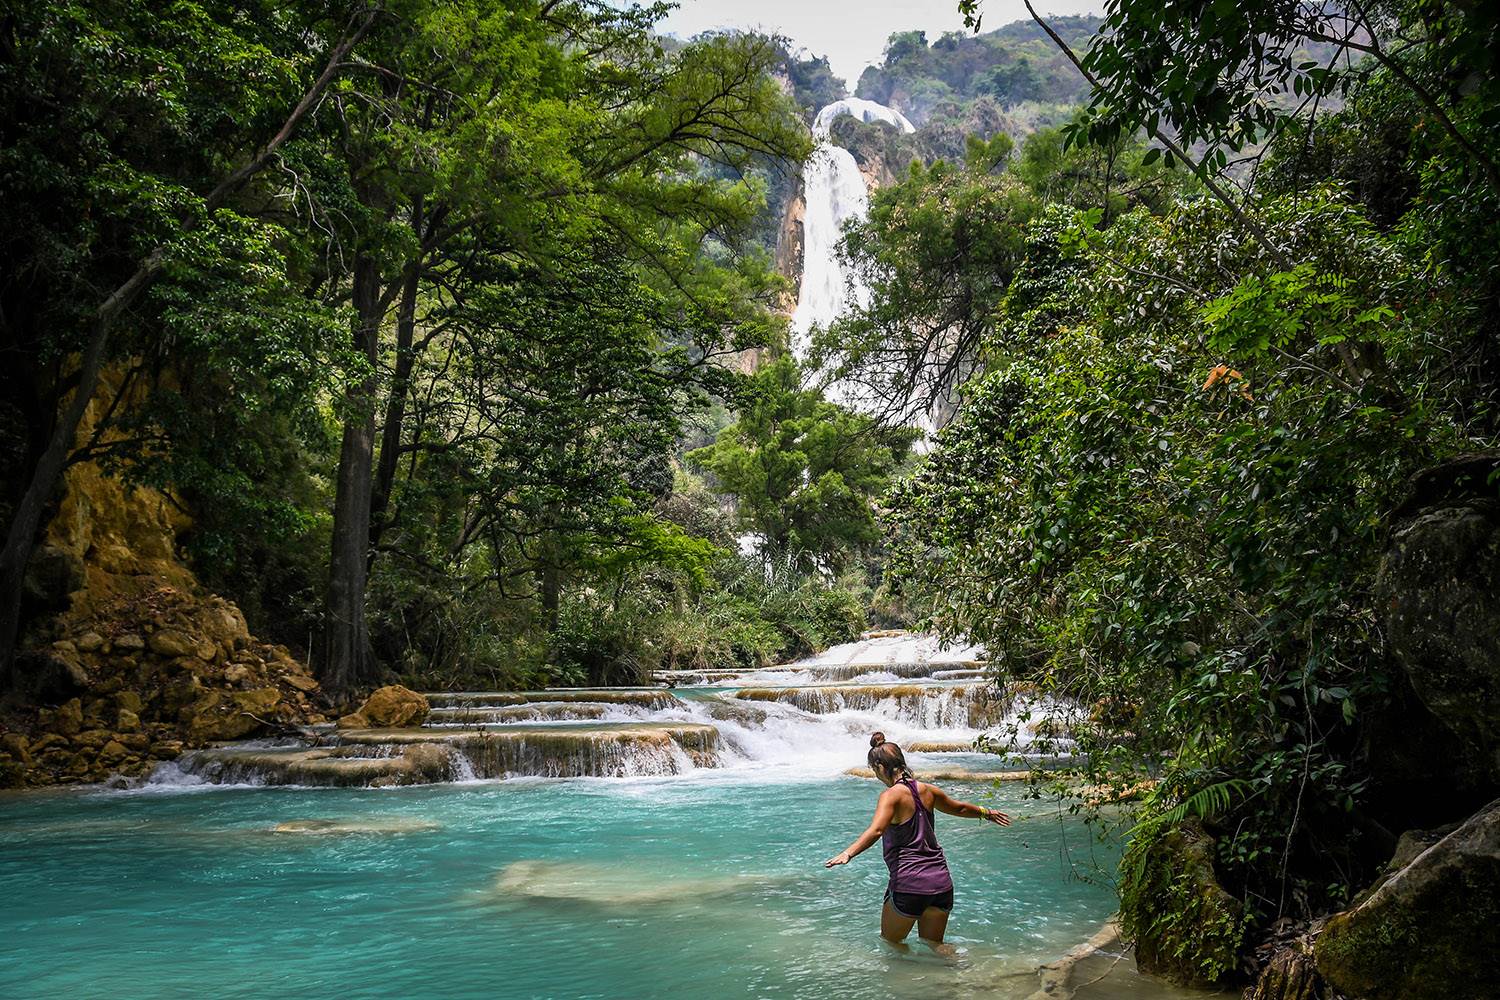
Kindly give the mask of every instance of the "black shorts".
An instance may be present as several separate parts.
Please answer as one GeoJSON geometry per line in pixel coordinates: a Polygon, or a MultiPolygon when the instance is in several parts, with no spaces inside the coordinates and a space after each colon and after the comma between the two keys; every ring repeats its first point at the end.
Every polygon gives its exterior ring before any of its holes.
{"type": "Polygon", "coordinates": [[[954,891],[952,887],[940,893],[929,894],[894,892],[888,887],[884,899],[890,903],[895,911],[900,915],[914,919],[920,917],[927,908],[935,908],[948,912],[952,911],[954,900],[954,891]]]}

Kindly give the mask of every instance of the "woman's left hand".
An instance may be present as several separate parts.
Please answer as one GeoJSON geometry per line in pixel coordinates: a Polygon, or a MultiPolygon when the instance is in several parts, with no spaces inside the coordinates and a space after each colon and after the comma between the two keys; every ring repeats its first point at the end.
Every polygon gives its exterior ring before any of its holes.
{"type": "Polygon", "coordinates": [[[830,868],[835,866],[847,864],[851,859],[847,851],[842,851],[825,862],[825,868],[830,868]]]}

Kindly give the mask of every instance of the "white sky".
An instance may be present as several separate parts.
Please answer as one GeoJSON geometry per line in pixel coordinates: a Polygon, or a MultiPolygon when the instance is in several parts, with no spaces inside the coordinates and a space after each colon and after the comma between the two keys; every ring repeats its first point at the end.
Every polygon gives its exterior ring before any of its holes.
{"type": "MultiPolygon", "coordinates": [[[[706,30],[725,28],[752,28],[785,35],[792,40],[794,52],[800,45],[816,56],[828,55],[833,71],[848,80],[851,94],[864,66],[881,61],[886,38],[893,32],[922,29],[930,42],[946,31],[964,30],[955,0],[759,0],[755,3],[732,0],[679,0],[680,6],[659,25],[662,31],[687,38],[706,30]]],[[[1021,0],[986,0],[982,7],[984,30],[991,30],[1016,20],[1030,19],[1021,0]]],[[[1097,13],[1103,7],[1102,0],[1032,0],[1041,15],[1097,13]]]]}

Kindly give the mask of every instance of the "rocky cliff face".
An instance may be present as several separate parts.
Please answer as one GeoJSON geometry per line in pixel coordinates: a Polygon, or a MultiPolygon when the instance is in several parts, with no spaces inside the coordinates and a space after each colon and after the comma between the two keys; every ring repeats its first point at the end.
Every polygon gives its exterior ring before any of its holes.
{"type": "MultiPolygon", "coordinates": [[[[27,579],[27,598],[33,621],[18,662],[18,699],[0,719],[0,787],[90,781],[143,775],[158,761],[175,757],[184,748],[323,719],[324,702],[315,679],[285,648],[257,641],[235,604],[205,591],[178,553],[178,538],[191,521],[174,498],[156,488],[129,485],[87,461],[68,470],[60,503],[32,562],[27,579]]],[[[91,435],[98,414],[93,412],[80,429],[81,440],[91,435]]],[[[115,386],[105,385],[100,398],[108,398],[115,386]]]]}
{"type": "Polygon", "coordinates": [[[1500,500],[1495,483],[1500,474],[1500,458],[1473,455],[1424,472],[1413,485],[1413,497],[1399,513],[1378,582],[1389,649],[1422,706],[1462,748],[1463,781],[1484,796],[1500,791],[1500,500]]]}
{"type": "Polygon", "coordinates": [[[799,282],[803,265],[803,224],[806,206],[800,180],[782,208],[781,224],[778,230],[774,261],[777,272],[787,279],[788,290],[781,303],[783,311],[789,315],[796,307],[799,282]]]}

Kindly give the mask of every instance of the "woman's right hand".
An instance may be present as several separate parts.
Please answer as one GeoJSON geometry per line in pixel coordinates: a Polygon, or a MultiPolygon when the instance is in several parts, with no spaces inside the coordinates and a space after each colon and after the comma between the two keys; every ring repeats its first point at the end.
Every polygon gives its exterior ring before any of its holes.
{"type": "Polygon", "coordinates": [[[851,860],[848,851],[842,851],[825,862],[825,868],[830,868],[835,866],[847,864],[851,860]]]}
{"type": "Polygon", "coordinates": [[[998,810],[990,809],[986,808],[982,818],[1003,827],[1008,827],[1011,821],[1008,815],[998,810]]]}

